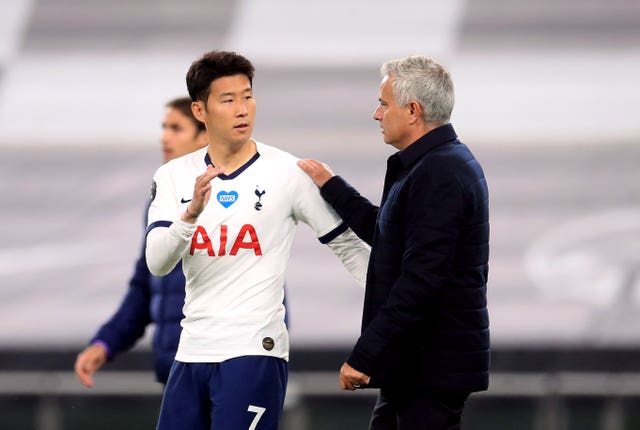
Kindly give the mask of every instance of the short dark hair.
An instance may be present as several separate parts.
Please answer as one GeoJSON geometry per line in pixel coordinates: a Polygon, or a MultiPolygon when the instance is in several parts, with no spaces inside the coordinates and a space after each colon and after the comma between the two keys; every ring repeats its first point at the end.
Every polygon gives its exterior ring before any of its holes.
{"type": "Polygon", "coordinates": [[[206,53],[199,59],[192,63],[186,76],[186,81],[189,94],[193,101],[202,101],[206,104],[210,91],[210,85],[217,78],[242,74],[247,76],[251,84],[254,75],[255,69],[251,62],[243,56],[234,52],[226,51],[212,51],[206,53]]]}
{"type": "Polygon", "coordinates": [[[175,109],[182,113],[185,117],[189,118],[196,127],[198,133],[206,131],[206,127],[205,124],[196,119],[193,114],[191,107],[192,101],[190,97],[181,97],[173,99],[166,103],[165,107],[175,109]]]}

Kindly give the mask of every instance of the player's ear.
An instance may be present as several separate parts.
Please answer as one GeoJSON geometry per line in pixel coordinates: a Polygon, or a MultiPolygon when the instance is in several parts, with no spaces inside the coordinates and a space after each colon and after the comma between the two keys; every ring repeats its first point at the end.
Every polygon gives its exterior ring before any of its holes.
{"type": "Polygon", "coordinates": [[[194,116],[197,120],[203,123],[205,123],[205,117],[206,107],[205,107],[203,102],[201,101],[194,101],[193,103],[192,101],[191,109],[194,116]]]}

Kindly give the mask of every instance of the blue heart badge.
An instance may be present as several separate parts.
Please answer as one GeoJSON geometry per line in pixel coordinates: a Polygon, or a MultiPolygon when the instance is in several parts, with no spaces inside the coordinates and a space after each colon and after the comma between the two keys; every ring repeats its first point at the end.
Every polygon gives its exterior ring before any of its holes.
{"type": "Polygon", "coordinates": [[[230,207],[233,203],[235,203],[238,198],[238,193],[235,191],[225,192],[227,191],[220,191],[217,195],[217,199],[222,206],[226,208],[230,207]]]}

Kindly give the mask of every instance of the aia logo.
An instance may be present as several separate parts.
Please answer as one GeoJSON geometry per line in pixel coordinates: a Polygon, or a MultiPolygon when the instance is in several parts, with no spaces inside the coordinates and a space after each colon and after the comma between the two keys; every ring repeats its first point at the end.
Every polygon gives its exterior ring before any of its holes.
{"type": "MultiPolygon", "coordinates": [[[[229,256],[236,256],[240,249],[252,250],[257,257],[262,255],[261,248],[257,233],[252,225],[246,224],[241,227],[228,254],[229,256]]],[[[190,255],[194,255],[195,250],[206,250],[208,255],[214,257],[216,254],[214,251],[212,242],[207,232],[202,226],[198,226],[191,240],[190,255]]],[[[219,245],[216,256],[222,256],[227,255],[228,234],[228,225],[220,225],[219,245]]]]}

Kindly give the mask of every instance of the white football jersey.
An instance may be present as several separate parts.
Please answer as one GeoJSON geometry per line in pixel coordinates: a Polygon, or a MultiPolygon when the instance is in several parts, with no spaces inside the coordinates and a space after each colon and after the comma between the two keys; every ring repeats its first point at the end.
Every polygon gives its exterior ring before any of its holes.
{"type": "Polygon", "coordinates": [[[285,271],[297,223],[301,220],[311,227],[322,243],[342,242],[339,249],[333,248],[356,278],[363,284],[370,248],[356,237],[322,198],[316,185],[297,165],[295,156],[256,141],[257,154],[242,167],[229,175],[221,175],[213,179],[210,200],[195,224],[184,223],[180,218],[192,198],[196,178],[203,173],[211,162],[205,148],[169,162],[158,169],[155,175],[148,221],[147,261],[151,270],[168,262],[171,267],[181,258],[186,281],[186,293],[181,335],[176,360],[184,362],[220,362],[230,358],[248,355],[265,355],[288,359],[289,341],[284,319],[284,293],[285,271]]]}

